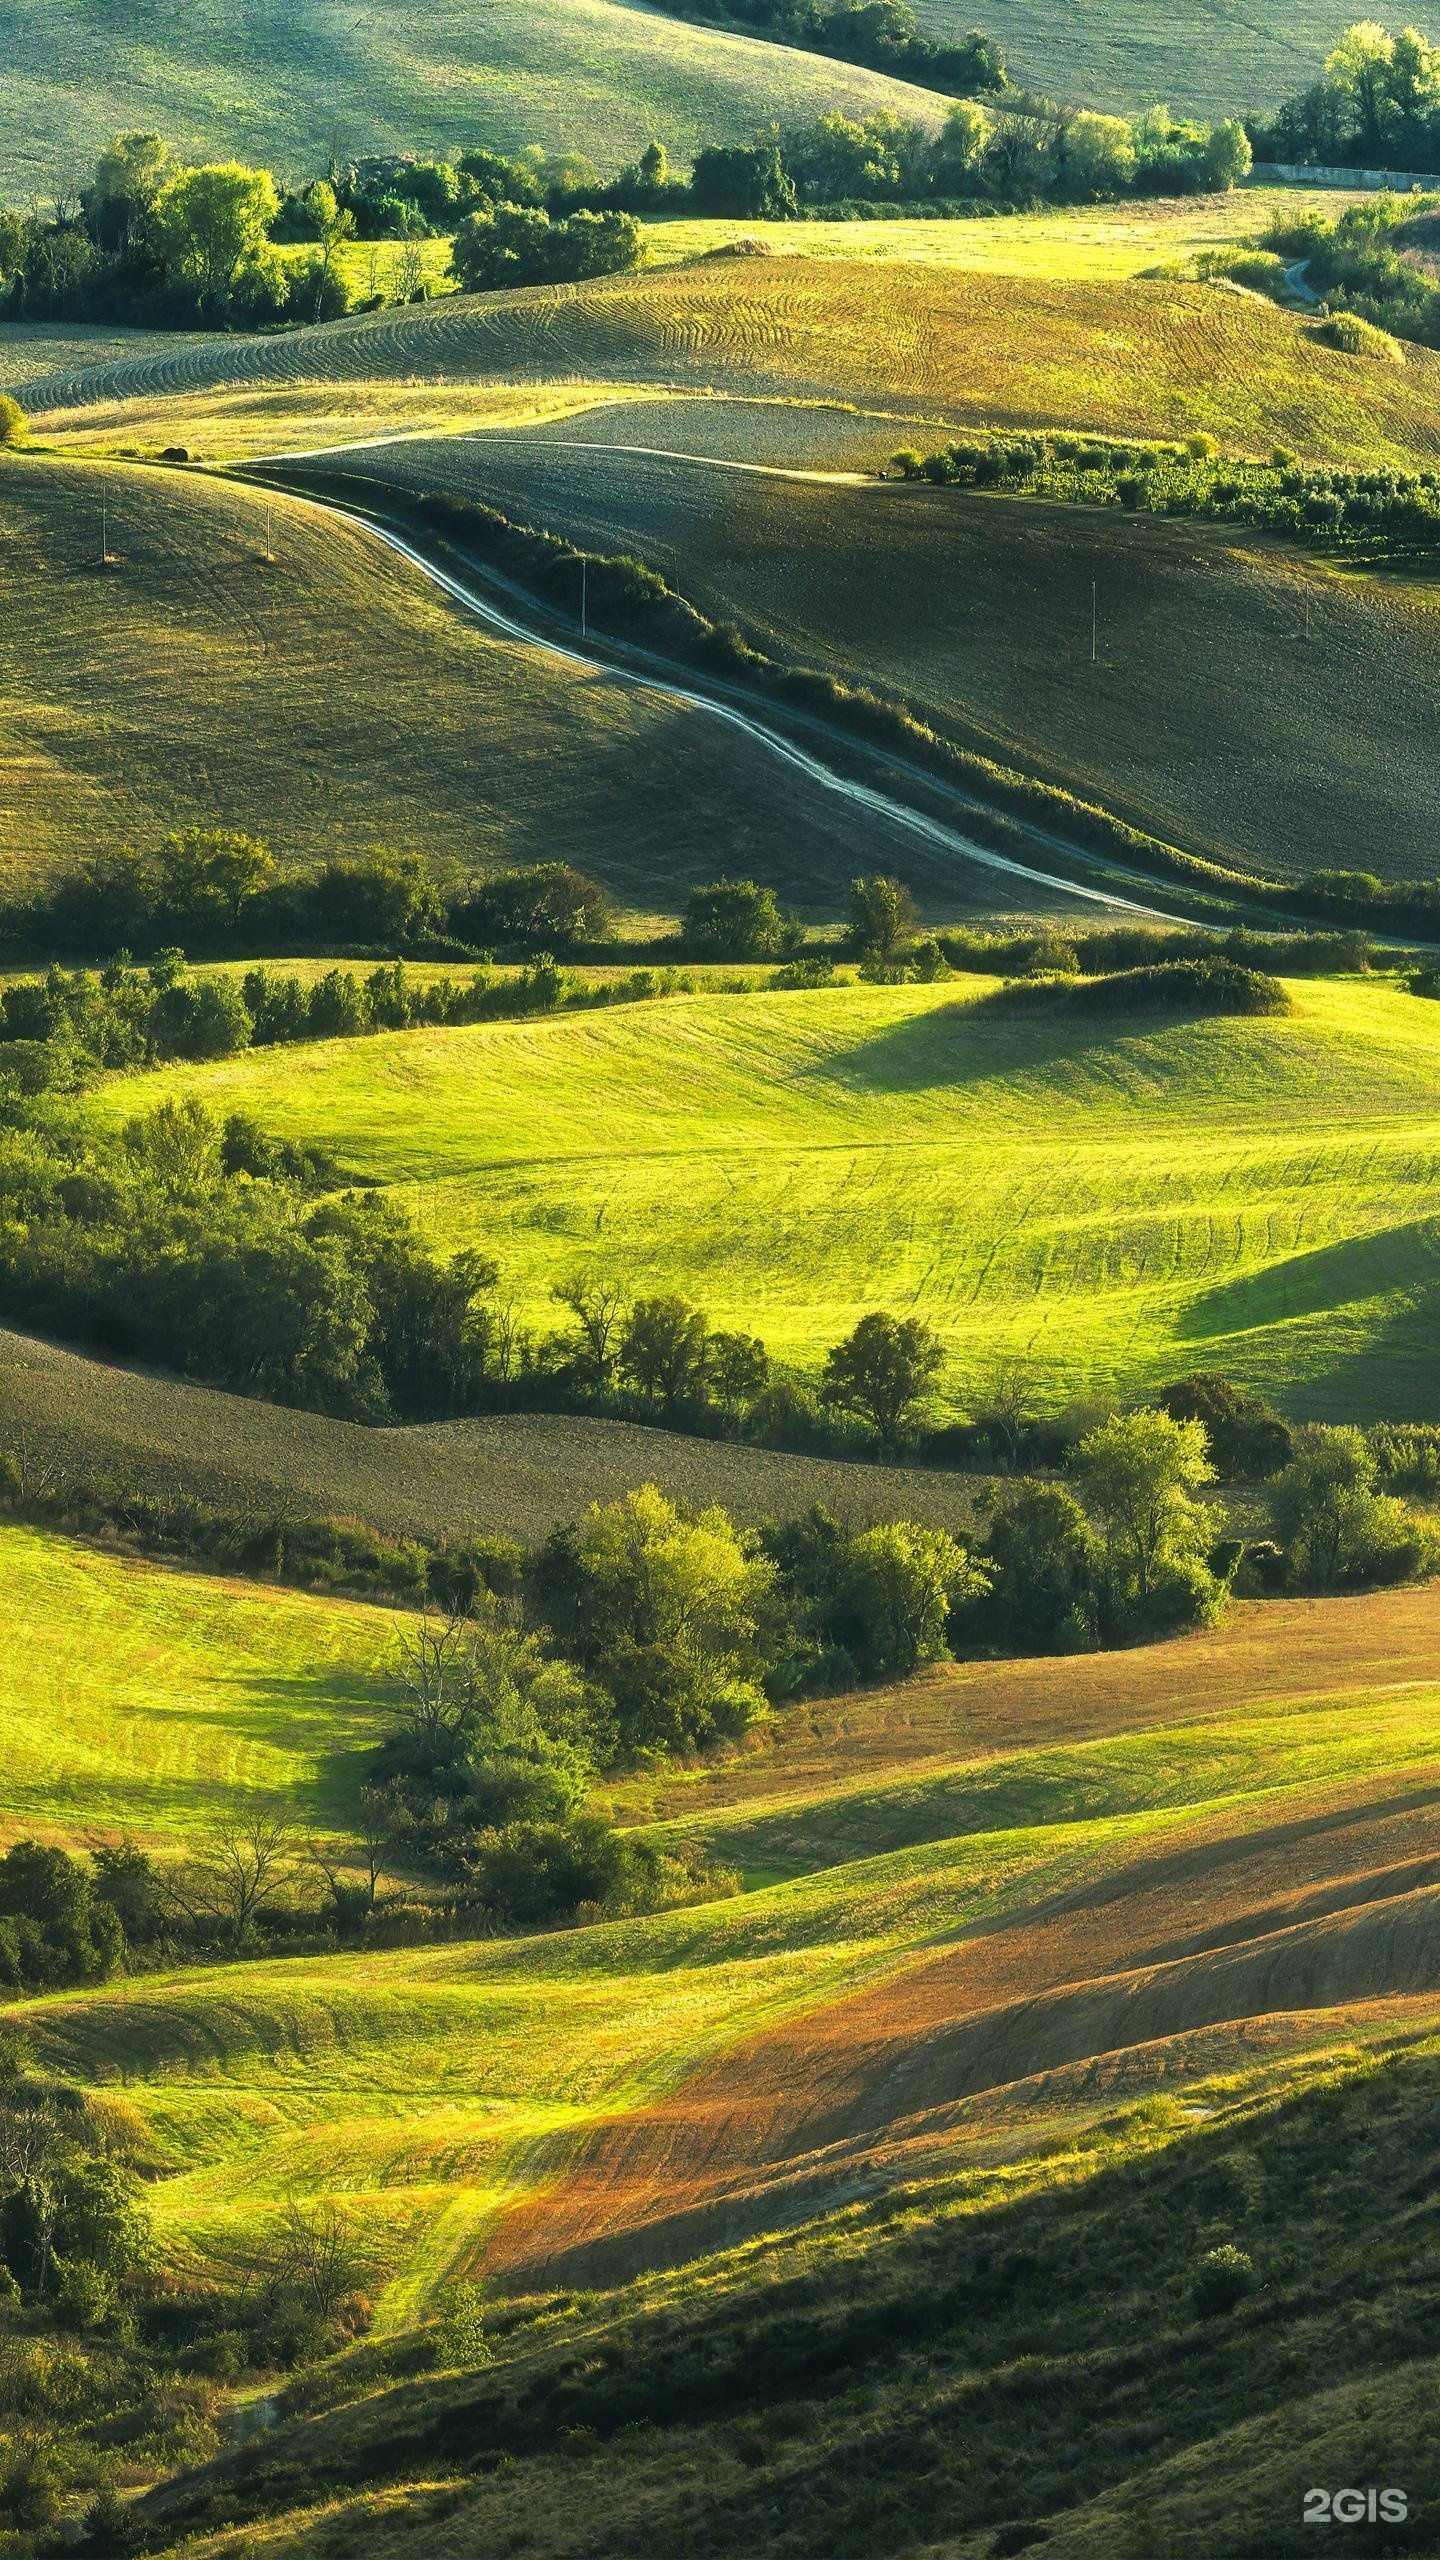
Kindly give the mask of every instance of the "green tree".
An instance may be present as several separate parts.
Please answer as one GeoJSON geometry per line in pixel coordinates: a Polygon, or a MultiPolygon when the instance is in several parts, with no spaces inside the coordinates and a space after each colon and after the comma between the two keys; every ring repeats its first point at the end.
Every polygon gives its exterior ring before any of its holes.
{"type": "Polygon", "coordinates": [[[168,280],[190,288],[206,316],[221,316],[244,269],[260,260],[280,201],[273,177],[267,171],[232,162],[183,169],[163,187],[154,202],[151,235],[168,280]]]}
{"type": "Polygon", "coordinates": [[[97,240],[104,248],[126,247],[148,216],[173,169],[168,145],[153,133],[128,132],[116,135],[96,161],[93,180],[83,199],[88,222],[97,240]]]}
{"type": "Polygon", "coordinates": [[[157,865],[160,899],[176,921],[203,928],[221,926],[233,931],[246,904],[272,883],[278,869],[273,855],[261,841],[237,830],[191,828],[170,837],[157,865]]]}
{"type": "Polygon", "coordinates": [[[633,1385],[648,1407],[673,1414],[703,1400],[710,1329],[704,1313],[676,1294],[637,1299],[622,1332],[618,1358],[619,1373],[633,1385]]]}
{"type": "Polygon", "coordinates": [[[24,446],[29,441],[29,424],[28,417],[18,401],[8,394],[0,393],[0,448],[15,450],[24,446]]]}
{"type": "Polygon", "coordinates": [[[1206,188],[1216,192],[1229,192],[1249,176],[1253,163],[1253,150],[1245,126],[1237,118],[1220,122],[1212,129],[1202,154],[1202,171],[1206,188]]]}
{"type": "Polygon", "coordinates": [[[908,1672],[947,1655],[951,1615],[987,1595],[990,1578],[946,1531],[899,1520],[872,1528],[851,1540],[843,1569],[847,1602],[859,1629],[862,1666],[873,1672],[908,1672]]]}
{"type": "Polygon", "coordinates": [[[751,1404],[763,1392],[769,1376],[770,1358],[762,1340],[732,1331],[719,1330],[711,1334],[707,1345],[705,1375],[708,1388],[717,1402],[733,1414],[751,1404]]]}
{"type": "Polygon", "coordinates": [[[1290,1578],[1307,1588],[1322,1589],[1369,1581],[1399,1579],[1426,1560],[1430,1542],[1403,1503],[1378,1491],[1378,1468],[1364,1433],[1353,1427],[1309,1426],[1296,1435],[1294,1455],[1273,1489],[1275,1524],[1286,1548],[1290,1578]]]}
{"type": "Polygon", "coordinates": [[[772,889],[751,881],[723,879],[692,888],[682,917],[681,940],[687,953],[701,959],[753,960],[774,957],[784,951],[793,936],[772,889]]]}
{"type": "Polygon", "coordinates": [[[355,237],[356,223],[353,211],[340,205],[334,189],[326,179],[316,180],[306,198],[306,210],[313,226],[320,253],[314,264],[315,290],[312,319],[318,321],[321,317],[335,256],[340,247],[355,237]]]}
{"type": "Polygon", "coordinates": [[[1079,110],[1063,121],[1058,155],[1061,180],[1065,194],[1079,201],[1097,201],[1123,192],[1134,176],[1136,157],[1131,127],[1125,118],[1079,110]]]}
{"type": "Polygon", "coordinates": [[[1176,1421],[1166,1412],[1144,1410],[1115,1417],[1082,1439],[1076,1457],[1077,1472],[1086,1500],[1105,1526],[1112,1559],[1133,1585],[1143,1611],[1165,1567],[1194,1566],[1210,1541],[1209,1516],[1194,1496],[1213,1476],[1205,1430],[1199,1421],[1176,1421]]]}
{"type": "Polygon", "coordinates": [[[914,1417],[917,1406],[938,1375],[944,1360],[943,1344],[931,1328],[918,1318],[898,1319],[879,1311],[865,1315],[843,1342],[832,1347],[826,1357],[821,1389],[823,1401],[859,1414],[888,1446],[896,1442],[914,1417]]]}
{"type": "Polygon", "coordinates": [[[913,897],[905,885],[883,874],[852,880],[850,888],[850,925],[852,946],[858,957],[869,962],[888,963],[898,958],[914,937],[917,921],[913,897]]]}
{"type": "Polygon", "coordinates": [[[972,100],[957,100],[947,111],[942,127],[931,148],[931,179],[936,192],[942,196],[959,197],[973,192],[978,184],[993,132],[993,122],[986,110],[972,100]]]}
{"type": "Polygon", "coordinates": [[[995,1586],[985,1617],[1007,1647],[1039,1650],[1088,1648],[1098,1639],[1100,1555],[1094,1531],[1075,1496],[1062,1485],[1025,1483],[998,1496],[991,1509],[986,1548],[995,1586]]]}
{"type": "Polygon", "coordinates": [[[762,1660],[761,1628],[774,1599],[775,1568],[717,1507],[689,1514],[649,1484],[611,1504],[592,1506],[560,1562],[574,1650],[614,1696],[620,1739],[627,1748],[691,1748],[743,1732],[769,1712],[758,1678],[762,1660]]]}

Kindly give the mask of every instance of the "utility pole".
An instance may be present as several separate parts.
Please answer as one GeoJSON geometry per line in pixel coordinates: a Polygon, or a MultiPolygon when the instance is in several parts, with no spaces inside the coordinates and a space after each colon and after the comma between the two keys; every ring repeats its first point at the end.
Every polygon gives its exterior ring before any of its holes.
{"type": "Polygon", "coordinates": [[[108,546],[108,505],[102,497],[102,540],[100,560],[102,566],[109,566],[111,557],[108,546]]]}
{"type": "Polygon", "coordinates": [[[1092,641],[1091,662],[1094,667],[1098,662],[1098,581],[1092,580],[1092,641]]]}
{"type": "Polygon", "coordinates": [[[265,559],[267,563],[273,563],[274,557],[272,534],[272,508],[267,504],[265,520],[265,559]]]}
{"type": "Polygon", "coordinates": [[[580,625],[582,641],[588,637],[588,555],[582,554],[582,580],[580,625]]]}

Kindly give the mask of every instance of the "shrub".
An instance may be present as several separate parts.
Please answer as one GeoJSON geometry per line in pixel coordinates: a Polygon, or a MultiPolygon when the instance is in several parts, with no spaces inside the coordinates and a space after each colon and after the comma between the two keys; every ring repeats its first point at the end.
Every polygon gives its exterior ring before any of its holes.
{"type": "Polygon", "coordinates": [[[1005,1011],[1032,1010],[1048,1005],[1081,1015],[1116,1015],[1170,1011],[1199,1016],[1251,1016],[1289,1013],[1291,1001],[1280,980],[1220,955],[1199,959],[1166,960],[1113,973],[1061,983],[1046,977],[1011,981],[979,1001],[988,1008],[1005,1011]]]}
{"type": "Polygon", "coordinates": [[[0,392],[0,448],[18,449],[26,444],[29,438],[29,422],[25,411],[14,397],[0,392]]]}
{"type": "Polygon", "coordinates": [[[1316,325],[1313,334],[1323,344],[1347,355],[1398,364],[1406,362],[1404,348],[1394,336],[1355,313],[1343,310],[1332,313],[1316,325]]]}
{"type": "Polygon", "coordinates": [[[724,878],[691,890],[680,926],[684,950],[695,958],[741,960],[767,959],[783,953],[795,940],[795,931],[781,912],[774,891],[749,880],[734,881],[724,878]]]}
{"type": "Polygon", "coordinates": [[[1253,2290],[1255,2281],[1253,2263],[1249,2255],[1233,2244],[1226,2243],[1207,2251],[1199,2260],[1191,2288],[1191,2301],[1197,2316],[1206,2319],[1222,2316],[1232,2310],[1253,2290]]]}

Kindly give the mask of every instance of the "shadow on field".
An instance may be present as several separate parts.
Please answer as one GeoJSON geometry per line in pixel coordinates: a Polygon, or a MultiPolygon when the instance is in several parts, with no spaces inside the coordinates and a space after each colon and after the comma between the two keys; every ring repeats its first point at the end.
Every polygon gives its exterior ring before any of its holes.
{"type": "MultiPolygon", "coordinates": [[[[311,1763],[313,1774],[302,1780],[277,1771],[277,1786],[298,1816],[332,1818],[354,1810],[364,1779],[364,1755],[378,1746],[395,1715],[395,1684],[378,1673],[338,1667],[257,1677],[240,1674],[216,1675],[208,1685],[207,1698],[188,1704],[183,1721],[201,1734],[209,1727],[226,1742],[297,1757],[311,1763]]],[[[193,1793],[207,1797],[218,1814],[252,1801],[257,1785],[238,1785],[220,1776],[194,1781],[193,1793]]]]}
{"type": "Polygon", "coordinates": [[[1440,1313],[1440,1220],[1425,1217],[1298,1254],[1205,1291],[1192,1303],[1179,1328],[1181,1339],[1200,1341],[1304,1317],[1328,1314],[1352,1304],[1403,1291],[1410,1294],[1410,1304],[1396,1316],[1423,1316],[1432,1327],[1440,1313]]]}
{"type": "Polygon", "coordinates": [[[915,1093],[949,1085],[987,1082],[1021,1072],[1063,1071],[1068,1082],[1085,1069],[1092,1053],[1098,1058],[1113,1053],[1116,1040],[1194,1026],[1194,1017],[1159,1013],[1087,1020],[1058,1008],[1012,1013],[964,999],[924,1011],[878,1031],[844,1051],[830,1052],[803,1071],[808,1077],[870,1093],[915,1093]]]}

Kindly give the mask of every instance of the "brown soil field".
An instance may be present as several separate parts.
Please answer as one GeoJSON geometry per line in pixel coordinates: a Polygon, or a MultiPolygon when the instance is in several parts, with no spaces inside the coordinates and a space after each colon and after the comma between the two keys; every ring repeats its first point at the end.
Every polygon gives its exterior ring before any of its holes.
{"type": "Polygon", "coordinates": [[[640,1784],[632,1801],[633,1818],[703,1820],[713,1809],[833,1797],[847,1787],[982,1756],[1210,1718],[1240,1699],[1253,1706],[1284,1700],[1302,1704],[1433,1680],[1440,1675],[1440,1584],[1422,1582],[1368,1595],[1238,1602],[1218,1629],[1157,1645],[1085,1656],[949,1664],[887,1688],[795,1708],[780,1719],[764,1755],[640,1784]]]}
{"type": "Polygon", "coordinates": [[[1187,1830],[1183,1842],[1114,1861],[1081,1885],[1019,1915],[971,1929],[948,1951],[888,1975],[874,1987],[760,2035],[653,2108],[598,2126],[569,2158],[563,2137],[555,2144],[556,2179],[503,2220],[484,2255],[487,2276],[516,2288],[616,2280],[844,2203],[877,2184],[1006,2155],[1034,2137],[1037,2119],[1064,2117],[1255,2055],[1351,2038],[1413,2009],[1417,2027],[1435,2015],[1440,1869],[1434,1826],[1440,1788],[1433,1766],[1409,1783],[1393,1773],[1276,1821],[1267,1807],[1187,1830]]]}
{"type": "Polygon", "coordinates": [[[800,1514],[817,1502],[860,1525],[900,1515],[961,1529],[969,1516],[971,1487],[964,1477],[920,1468],[869,1466],[708,1441],[628,1423],[571,1416],[504,1415],[428,1426],[368,1428],[98,1361],[0,1328],[0,1447],[20,1454],[30,1484],[101,1482],[159,1497],[180,1493],[231,1511],[345,1516],[397,1535],[505,1535],[532,1542],[594,1501],[611,1499],[647,1480],[692,1503],[718,1502],[744,1522],[800,1514]]]}

